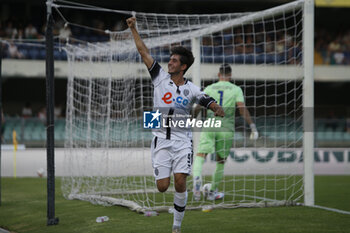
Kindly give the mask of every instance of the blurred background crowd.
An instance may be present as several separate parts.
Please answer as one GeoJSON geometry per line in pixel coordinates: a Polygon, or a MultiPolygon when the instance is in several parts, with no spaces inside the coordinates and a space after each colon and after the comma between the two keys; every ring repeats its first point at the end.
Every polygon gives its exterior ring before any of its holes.
{"type": "MultiPolygon", "coordinates": [[[[350,65],[350,29],[346,30],[337,30],[326,28],[316,28],[315,35],[315,52],[314,56],[316,65],[350,65]]],[[[46,24],[37,24],[34,22],[24,22],[12,16],[11,18],[0,22],[0,38],[7,39],[13,39],[17,42],[21,42],[44,39],[45,30],[46,24]]],[[[101,32],[90,33],[92,32],[88,30],[85,31],[78,28],[71,29],[69,26],[65,26],[63,20],[55,24],[54,35],[58,37],[64,43],[66,39],[72,37],[83,41],[98,42],[108,41],[110,37],[106,34],[101,32]]],[[[17,46],[14,42],[8,45],[3,45],[5,50],[2,57],[17,59],[45,59],[38,54],[37,56],[30,54],[17,46]]],[[[99,28],[103,31],[106,26],[103,21],[95,20],[90,24],[95,28],[99,28]]],[[[112,28],[117,31],[120,30],[120,24],[118,21],[112,28]]],[[[64,56],[59,59],[64,61],[65,57],[64,56]]]]}

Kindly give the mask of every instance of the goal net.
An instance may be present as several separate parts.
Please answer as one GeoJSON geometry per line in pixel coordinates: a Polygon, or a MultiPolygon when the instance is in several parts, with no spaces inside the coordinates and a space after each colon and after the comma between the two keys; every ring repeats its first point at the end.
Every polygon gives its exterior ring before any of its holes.
{"type": "MultiPolygon", "coordinates": [[[[245,102],[259,131],[260,136],[258,140],[253,141],[249,139],[249,127],[240,115],[236,114],[234,144],[225,165],[224,178],[218,189],[226,194],[222,200],[209,201],[204,198],[196,202],[192,197],[192,177],[188,178],[189,197],[187,209],[196,209],[208,205],[218,208],[288,205],[302,203],[304,195],[303,184],[304,179],[302,150],[303,142],[303,38],[303,0],[258,12],[200,15],[186,15],[156,14],[133,12],[137,20],[138,31],[153,57],[167,70],[170,48],[181,45],[194,51],[196,62],[184,76],[203,87],[217,81],[217,74],[222,63],[229,63],[232,68],[232,82],[241,87],[245,97],[245,102]]],[[[69,42],[64,46],[68,59],[67,114],[64,168],[66,172],[61,185],[65,198],[85,200],[102,205],[123,205],[139,212],[147,210],[166,210],[173,206],[173,183],[166,193],[159,193],[156,188],[152,169],[150,147],[152,136],[151,130],[143,128],[143,112],[151,110],[153,106],[153,88],[148,72],[137,51],[129,29],[122,31],[106,31],[110,38],[107,42],[83,43],[69,42]]],[[[208,155],[203,168],[203,183],[211,183],[211,175],[215,166],[214,155],[208,155]]]]}

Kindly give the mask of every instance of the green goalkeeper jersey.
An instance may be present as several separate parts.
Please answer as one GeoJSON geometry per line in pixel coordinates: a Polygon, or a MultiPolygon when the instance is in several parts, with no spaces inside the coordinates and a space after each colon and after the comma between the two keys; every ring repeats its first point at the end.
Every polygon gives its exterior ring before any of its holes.
{"type": "MultiPolygon", "coordinates": [[[[243,93],[241,88],[230,82],[226,81],[220,81],[206,87],[204,92],[215,99],[219,105],[223,107],[225,114],[225,118],[219,118],[222,122],[222,127],[234,131],[235,121],[235,111],[237,102],[244,102],[244,98],[243,93]]],[[[213,118],[215,114],[211,111],[208,111],[208,118],[213,118]]]]}

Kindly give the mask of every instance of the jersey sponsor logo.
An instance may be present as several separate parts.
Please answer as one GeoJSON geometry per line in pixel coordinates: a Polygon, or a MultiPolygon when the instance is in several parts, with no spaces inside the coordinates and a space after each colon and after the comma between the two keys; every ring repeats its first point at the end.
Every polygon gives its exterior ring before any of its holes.
{"type": "Polygon", "coordinates": [[[159,129],[161,126],[161,114],[158,109],[157,111],[146,111],[144,112],[143,123],[145,129],[159,129]]]}
{"type": "Polygon", "coordinates": [[[171,98],[172,100],[172,93],[170,92],[166,92],[168,93],[165,93],[163,97],[162,96],[162,101],[163,99],[164,103],[169,104],[173,103],[172,102],[171,98]]]}
{"type": "Polygon", "coordinates": [[[188,102],[189,103],[188,99],[184,98],[180,96],[179,96],[175,98],[175,96],[173,99],[173,96],[171,92],[167,92],[167,94],[166,92],[162,98],[161,99],[165,102],[163,103],[170,104],[173,102],[175,102],[175,104],[184,105],[182,106],[187,106],[188,102]]]}

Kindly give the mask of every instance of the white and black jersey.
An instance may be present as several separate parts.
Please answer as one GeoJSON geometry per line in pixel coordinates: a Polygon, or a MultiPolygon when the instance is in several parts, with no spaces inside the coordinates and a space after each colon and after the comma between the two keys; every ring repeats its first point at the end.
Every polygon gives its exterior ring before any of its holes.
{"type": "MultiPolygon", "coordinates": [[[[159,110],[162,114],[162,121],[168,126],[170,121],[185,120],[190,117],[192,105],[196,103],[208,108],[211,103],[216,101],[210,97],[200,90],[201,89],[186,79],[184,85],[178,86],[171,80],[171,76],[155,61],[154,62],[149,70],[154,88],[153,105],[154,111],[159,110]]],[[[192,133],[190,127],[173,127],[162,127],[160,129],[156,129],[152,131],[154,135],[160,138],[175,140],[192,140],[192,133]]]]}

